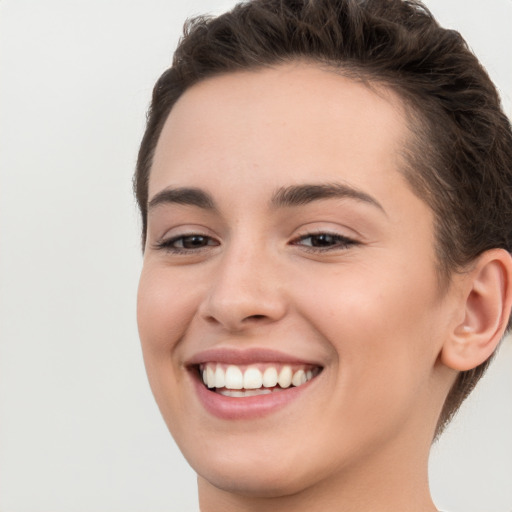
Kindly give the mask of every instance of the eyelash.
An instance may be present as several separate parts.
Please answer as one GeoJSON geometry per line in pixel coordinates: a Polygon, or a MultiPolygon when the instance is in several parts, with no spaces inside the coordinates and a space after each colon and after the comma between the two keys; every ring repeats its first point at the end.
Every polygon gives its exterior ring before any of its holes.
{"type": "MultiPolygon", "coordinates": [[[[321,253],[330,251],[347,249],[353,246],[359,245],[358,241],[339,234],[326,232],[320,232],[316,233],[310,233],[299,237],[291,241],[291,245],[303,247],[305,251],[316,253],[321,253]],[[300,243],[309,239],[313,243],[314,238],[318,241],[324,237],[324,246],[304,245],[300,243]]],[[[199,233],[191,233],[182,235],[158,242],[155,247],[159,250],[164,250],[176,254],[189,254],[210,249],[221,244],[208,235],[203,235],[199,233]],[[207,244],[194,247],[176,247],[174,244],[181,241],[184,245],[185,239],[202,238],[207,244]]]]}
{"type": "Polygon", "coordinates": [[[312,240],[316,238],[319,239],[322,237],[328,237],[331,243],[328,245],[314,247],[313,245],[302,245],[303,248],[308,251],[317,253],[347,249],[360,243],[355,240],[339,234],[326,232],[319,232],[317,233],[312,233],[301,236],[292,241],[292,245],[300,245],[299,242],[302,242],[308,239],[312,240]]]}
{"type": "Polygon", "coordinates": [[[176,254],[188,254],[205,250],[207,250],[212,247],[220,245],[217,241],[210,236],[199,233],[191,233],[189,234],[185,234],[161,241],[156,244],[156,249],[163,250],[176,254]],[[200,238],[206,240],[206,245],[193,248],[179,247],[173,245],[180,241],[183,244],[186,239],[192,239],[195,238],[200,238]],[[212,241],[216,243],[208,243],[212,241]]]}

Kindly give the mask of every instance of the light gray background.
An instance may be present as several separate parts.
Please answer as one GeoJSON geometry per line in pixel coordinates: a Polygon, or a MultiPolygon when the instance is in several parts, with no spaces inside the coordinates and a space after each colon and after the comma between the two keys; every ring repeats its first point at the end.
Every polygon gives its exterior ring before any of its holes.
{"type": "MultiPolygon", "coordinates": [[[[194,474],[185,463],[164,427],[147,385],[138,342],[135,315],[135,295],[141,261],[137,213],[131,193],[131,176],[153,82],[168,65],[185,17],[195,13],[219,12],[232,5],[233,1],[201,0],[174,2],[170,0],[0,0],[0,330],[0,512],[152,512],[197,510],[194,474]]],[[[508,339],[489,374],[433,452],[431,471],[433,492],[440,508],[454,512],[512,512],[512,343],[508,339]]],[[[427,0],[427,4],[444,24],[460,29],[499,85],[508,114],[512,111],[512,0],[427,0]]]]}

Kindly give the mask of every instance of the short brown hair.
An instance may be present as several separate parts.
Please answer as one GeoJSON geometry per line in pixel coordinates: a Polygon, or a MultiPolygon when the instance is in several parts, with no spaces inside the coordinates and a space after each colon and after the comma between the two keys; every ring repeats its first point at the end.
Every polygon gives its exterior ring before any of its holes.
{"type": "MultiPolygon", "coordinates": [[[[494,248],[512,249],[512,132],[510,123],[501,108],[497,91],[487,74],[458,32],[441,28],[423,3],[413,0],[252,0],[238,5],[228,12],[217,17],[198,17],[187,22],[171,67],[160,77],[154,89],[145,132],[140,148],[134,180],[134,187],[142,218],[144,244],[147,226],[148,183],[153,156],[162,128],[172,107],[185,90],[203,79],[221,74],[276,65],[298,59],[316,62],[356,79],[380,83],[394,90],[404,101],[407,108],[412,139],[404,154],[407,165],[403,172],[415,193],[433,209],[436,221],[436,247],[440,276],[447,282],[452,272],[462,271],[484,251],[494,248]]],[[[445,402],[436,431],[437,436],[449,421],[490,364],[486,361],[475,369],[460,373],[445,402]]]]}

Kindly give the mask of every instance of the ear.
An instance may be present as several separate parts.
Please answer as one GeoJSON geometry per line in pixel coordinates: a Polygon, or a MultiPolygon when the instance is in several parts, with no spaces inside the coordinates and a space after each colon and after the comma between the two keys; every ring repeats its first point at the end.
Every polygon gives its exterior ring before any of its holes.
{"type": "Polygon", "coordinates": [[[460,371],[466,371],[476,367],[485,361],[492,355],[499,343],[506,329],[512,305],[512,257],[505,249],[493,249],[483,253],[475,262],[474,266],[463,278],[463,292],[461,300],[462,322],[458,321],[443,346],[440,356],[441,362],[450,368],[460,371]]]}

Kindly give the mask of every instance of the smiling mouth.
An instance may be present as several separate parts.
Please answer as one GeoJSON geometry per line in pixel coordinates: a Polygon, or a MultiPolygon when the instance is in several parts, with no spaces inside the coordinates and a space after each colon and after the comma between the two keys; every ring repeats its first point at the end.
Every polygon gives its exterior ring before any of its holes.
{"type": "Polygon", "coordinates": [[[204,384],[210,391],[229,397],[246,397],[270,394],[276,392],[281,392],[287,389],[301,386],[314,379],[322,370],[320,366],[304,365],[295,365],[260,363],[259,364],[243,365],[228,364],[213,362],[209,362],[198,365],[198,370],[204,384]]]}

